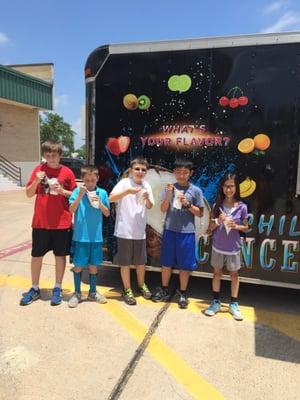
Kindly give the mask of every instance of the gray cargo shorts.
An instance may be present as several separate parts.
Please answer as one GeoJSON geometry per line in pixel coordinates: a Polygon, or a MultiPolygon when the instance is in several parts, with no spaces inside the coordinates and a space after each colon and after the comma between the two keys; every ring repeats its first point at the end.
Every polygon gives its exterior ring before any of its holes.
{"type": "Polygon", "coordinates": [[[137,265],[142,265],[146,264],[147,259],[146,248],[146,239],[138,240],[119,238],[117,236],[117,252],[114,257],[113,262],[118,265],[122,266],[137,265]]]}

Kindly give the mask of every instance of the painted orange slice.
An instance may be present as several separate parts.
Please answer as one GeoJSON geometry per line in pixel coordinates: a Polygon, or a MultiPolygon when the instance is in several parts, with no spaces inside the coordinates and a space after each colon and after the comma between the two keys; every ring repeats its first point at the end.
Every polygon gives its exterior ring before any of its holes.
{"type": "Polygon", "coordinates": [[[265,150],[270,146],[271,142],[270,137],[265,134],[257,134],[254,138],[254,140],[255,148],[259,150],[265,150]]]}
{"type": "Polygon", "coordinates": [[[238,150],[242,153],[246,154],[250,153],[254,150],[255,146],[254,141],[252,138],[246,138],[239,142],[238,146],[238,150]]]}

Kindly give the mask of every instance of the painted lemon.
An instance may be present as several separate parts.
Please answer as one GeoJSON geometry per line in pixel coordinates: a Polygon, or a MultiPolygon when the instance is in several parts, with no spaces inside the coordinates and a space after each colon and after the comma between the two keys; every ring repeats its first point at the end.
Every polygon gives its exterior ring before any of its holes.
{"type": "Polygon", "coordinates": [[[241,198],[249,197],[249,196],[253,194],[256,188],[256,182],[253,180],[249,178],[246,179],[240,183],[240,194],[241,198]]]}
{"type": "Polygon", "coordinates": [[[255,147],[256,149],[264,151],[265,150],[270,146],[271,142],[270,137],[265,134],[258,134],[254,137],[254,141],[255,147]]]}
{"type": "Polygon", "coordinates": [[[238,150],[242,153],[246,154],[250,153],[254,150],[255,146],[254,140],[251,138],[246,138],[239,142],[238,146],[238,150]]]}
{"type": "Polygon", "coordinates": [[[138,101],[137,97],[133,94],[129,93],[130,94],[125,95],[123,99],[123,104],[125,108],[129,110],[133,110],[137,109],[138,105],[138,101]]]}

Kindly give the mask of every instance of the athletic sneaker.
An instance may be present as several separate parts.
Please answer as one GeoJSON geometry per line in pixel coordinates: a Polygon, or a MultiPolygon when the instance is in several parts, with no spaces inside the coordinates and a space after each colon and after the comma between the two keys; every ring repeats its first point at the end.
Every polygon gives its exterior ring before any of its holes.
{"type": "Polygon", "coordinates": [[[19,304],[23,306],[31,304],[34,301],[40,298],[40,289],[37,289],[31,288],[29,291],[23,294],[21,299],[19,304]]]}
{"type": "Polygon", "coordinates": [[[105,296],[100,293],[96,291],[97,292],[89,292],[87,299],[87,300],[92,301],[94,301],[100,304],[104,304],[107,303],[107,300],[105,296]]]}
{"type": "Polygon", "coordinates": [[[239,309],[238,304],[237,302],[231,302],[229,305],[229,311],[233,316],[234,319],[240,321],[244,320],[243,319],[243,317],[239,309]]]}
{"type": "Polygon", "coordinates": [[[164,301],[168,301],[170,298],[170,294],[168,289],[165,289],[161,287],[159,287],[155,290],[157,291],[152,295],[152,301],[157,302],[164,301]]]}
{"type": "Polygon", "coordinates": [[[133,293],[131,288],[124,290],[123,295],[123,297],[125,301],[128,305],[136,305],[136,300],[133,293]]]}
{"type": "Polygon", "coordinates": [[[210,305],[204,312],[205,315],[209,316],[213,316],[218,312],[220,311],[221,305],[220,301],[215,299],[214,299],[212,303],[210,305]]]}
{"type": "Polygon", "coordinates": [[[62,290],[58,287],[54,287],[54,289],[52,291],[51,303],[49,303],[53,306],[60,305],[62,301],[62,290]]]}
{"type": "Polygon", "coordinates": [[[69,300],[68,302],[68,306],[71,308],[76,308],[81,301],[81,293],[77,293],[75,292],[69,300]]]}
{"type": "Polygon", "coordinates": [[[146,284],[144,283],[143,285],[139,287],[139,290],[142,295],[145,299],[151,299],[152,295],[152,294],[146,284]]]}
{"type": "Polygon", "coordinates": [[[177,302],[180,308],[182,309],[186,309],[188,306],[189,301],[188,300],[187,295],[178,290],[177,289],[177,294],[178,298],[177,302]]]}

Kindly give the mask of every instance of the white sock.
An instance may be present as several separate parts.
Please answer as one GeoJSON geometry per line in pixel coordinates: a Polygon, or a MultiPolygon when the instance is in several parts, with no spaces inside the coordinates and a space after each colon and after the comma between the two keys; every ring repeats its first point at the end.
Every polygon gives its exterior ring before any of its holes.
{"type": "Polygon", "coordinates": [[[33,287],[36,291],[37,289],[38,291],[39,287],[38,285],[32,285],[32,289],[33,287]]]}
{"type": "Polygon", "coordinates": [[[61,289],[61,284],[57,283],[56,283],[54,287],[56,287],[60,289],[61,289]]]}

